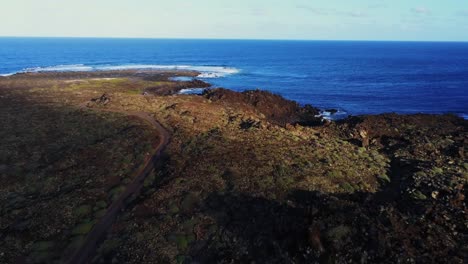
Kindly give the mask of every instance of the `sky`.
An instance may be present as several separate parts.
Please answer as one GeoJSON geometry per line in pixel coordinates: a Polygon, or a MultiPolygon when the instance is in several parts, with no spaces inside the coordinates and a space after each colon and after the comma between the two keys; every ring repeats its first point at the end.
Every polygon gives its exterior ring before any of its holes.
{"type": "Polygon", "coordinates": [[[210,38],[233,39],[287,39],[310,40],[400,40],[423,41],[468,41],[468,0],[233,0],[63,0],[0,0],[0,36],[76,37],[129,37],[152,38],[210,38]]]}

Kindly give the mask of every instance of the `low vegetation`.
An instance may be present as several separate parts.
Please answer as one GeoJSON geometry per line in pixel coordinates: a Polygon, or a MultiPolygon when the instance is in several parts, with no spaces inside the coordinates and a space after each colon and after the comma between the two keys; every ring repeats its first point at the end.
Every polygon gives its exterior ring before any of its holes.
{"type": "MultiPolygon", "coordinates": [[[[0,79],[2,137],[0,163],[2,185],[0,194],[1,212],[0,262],[10,263],[20,259],[33,263],[59,262],[80,243],[106,209],[131,180],[132,172],[146,159],[145,154],[158,140],[158,134],[139,119],[100,110],[107,109],[149,113],[171,132],[171,141],[152,173],[145,181],[142,193],[133,199],[115,222],[92,260],[93,263],[236,263],[240,262],[281,263],[323,262],[328,263],[361,262],[365,263],[438,262],[462,263],[466,257],[467,210],[466,204],[468,168],[465,151],[468,141],[467,122],[454,116],[414,115],[410,116],[390,115],[354,117],[338,122],[324,122],[315,117],[317,109],[310,106],[303,107],[270,93],[252,91],[241,94],[223,90],[209,90],[203,95],[176,95],[178,88],[199,86],[199,81],[185,82],[171,81],[167,78],[181,72],[109,73],[79,74],[44,74],[37,76],[16,76],[0,79]]],[[[192,77],[196,73],[183,73],[192,77]]]]}

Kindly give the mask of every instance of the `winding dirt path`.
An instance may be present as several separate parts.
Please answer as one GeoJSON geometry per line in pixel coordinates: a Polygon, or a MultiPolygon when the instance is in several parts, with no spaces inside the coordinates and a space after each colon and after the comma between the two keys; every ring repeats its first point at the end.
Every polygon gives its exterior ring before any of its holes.
{"type": "MultiPolygon", "coordinates": [[[[160,142],[153,150],[152,155],[139,170],[134,173],[134,181],[127,186],[125,191],[111,204],[106,213],[98,222],[87,235],[83,243],[71,256],[65,263],[76,264],[88,263],[95,254],[99,244],[105,237],[107,232],[112,225],[118,214],[118,213],[124,209],[126,200],[134,195],[138,195],[148,174],[154,169],[154,163],[160,156],[162,152],[169,142],[170,136],[166,129],[152,117],[148,113],[142,112],[131,112],[113,109],[100,109],[88,108],[97,111],[101,111],[119,113],[137,117],[149,123],[155,129],[159,132],[160,142]]],[[[80,106],[80,108],[87,108],[85,104],[80,106]]]]}

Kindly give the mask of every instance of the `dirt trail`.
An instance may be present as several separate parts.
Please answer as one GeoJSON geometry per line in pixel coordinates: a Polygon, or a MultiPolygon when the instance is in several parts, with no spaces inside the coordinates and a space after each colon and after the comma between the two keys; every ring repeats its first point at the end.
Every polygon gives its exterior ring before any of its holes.
{"type": "MultiPolygon", "coordinates": [[[[90,262],[96,251],[100,242],[104,239],[107,232],[112,225],[118,213],[124,209],[126,200],[134,195],[138,195],[143,185],[145,179],[154,168],[154,163],[160,156],[162,152],[169,142],[170,135],[158,122],[147,113],[143,112],[129,112],[120,110],[108,109],[95,109],[93,110],[127,114],[125,115],[134,116],[146,121],[159,132],[160,142],[153,150],[152,156],[146,162],[139,170],[135,172],[135,180],[127,186],[125,192],[120,195],[118,199],[113,202],[107,210],[106,214],[103,216],[87,235],[83,243],[68,259],[65,263],[74,264],[78,264],[90,262]]],[[[81,105],[80,108],[86,108],[86,105],[81,105]]]]}

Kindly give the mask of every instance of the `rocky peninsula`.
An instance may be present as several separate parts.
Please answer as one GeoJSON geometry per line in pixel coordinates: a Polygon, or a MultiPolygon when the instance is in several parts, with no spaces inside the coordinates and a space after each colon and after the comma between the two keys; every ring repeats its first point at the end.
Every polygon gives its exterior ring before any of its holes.
{"type": "Polygon", "coordinates": [[[272,93],[260,90],[239,92],[213,87],[195,78],[199,73],[191,71],[127,71],[25,73],[0,78],[0,263],[386,263],[464,263],[468,257],[468,210],[466,201],[468,174],[468,121],[452,115],[408,115],[388,114],[350,117],[339,121],[323,120],[314,106],[302,106],[272,93]],[[179,94],[180,89],[207,88],[201,95],[179,94]],[[172,77],[190,77],[194,79],[180,80],[172,77]]]}

